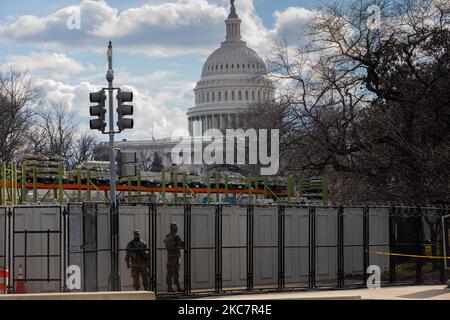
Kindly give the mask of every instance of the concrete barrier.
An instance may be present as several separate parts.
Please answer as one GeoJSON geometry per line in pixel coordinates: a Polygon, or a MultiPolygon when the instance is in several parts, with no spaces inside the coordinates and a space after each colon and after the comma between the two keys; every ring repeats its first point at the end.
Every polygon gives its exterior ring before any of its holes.
{"type": "Polygon", "coordinates": [[[84,292],[58,293],[36,294],[20,294],[0,295],[0,301],[5,300],[117,300],[115,301],[124,300],[155,300],[155,292],[140,291],[142,292],[84,292]]]}

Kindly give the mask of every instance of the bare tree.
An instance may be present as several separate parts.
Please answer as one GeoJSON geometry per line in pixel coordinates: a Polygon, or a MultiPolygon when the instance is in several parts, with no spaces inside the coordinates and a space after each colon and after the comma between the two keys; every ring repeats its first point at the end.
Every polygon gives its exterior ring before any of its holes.
{"type": "Polygon", "coordinates": [[[41,95],[41,91],[28,76],[26,72],[19,71],[13,68],[8,71],[0,74],[0,161],[10,162],[16,159],[20,148],[24,146],[29,129],[31,127],[34,110],[39,104],[39,99],[41,95]]]}
{"type": "Polygon", "coordinates": [[[84,162],[94,160],[94,148],[96,144],[96,139],[94,136],[87,133],[83,133],[79,137],[74,138],[76,140],[71,149],[69,160],[69,168],[73,169],[78,165],[84,162]]]}
{"type": "MultiPolygon", "coordinates": [[[[286,138],[282,140],[284,150],[290,150],[285,156],[286,170],[293,171],[327,173],[333,177],[335,185],[340,185],[338,201],[384,201],[417,204],[435,203],[448,201],[449,194],[450,168],[446,164],[450,159],[450,66],[450,31],[445,24],[450,14],[450,2],[434,0],[414,1],[407,0],[389,1],[371,1],[359,0],[349,4],[330,4],[321,8],[310,31],[308,45],[296,49],[294,55],[286,42],[280,42],[271,64],[271,75],[277,80],[284,93],[280,100],[283,106],[283,125],[288,127],[286,138]],[[381,26],[376,30],[368,25],[368,7],[373,4],[378,5],[384,14],[381,26]]],[[[253,116],[261,116],[268,113],[259,113],[253,116]]]]}
{"type": "Polygon", "coordinates": [[[27,133],[27,145],[24,152],[37,153],[47,155],[58,156],[63,159],[65,169],[70,170],[81,163],[93,159],[94,151],[96,140],[94,136],[86,133],[79,133],[78,123],[73,112],[67,111],[67,106],[63,104],[54,103],[46,106],[37,111],[36,121],[27,133]]]}

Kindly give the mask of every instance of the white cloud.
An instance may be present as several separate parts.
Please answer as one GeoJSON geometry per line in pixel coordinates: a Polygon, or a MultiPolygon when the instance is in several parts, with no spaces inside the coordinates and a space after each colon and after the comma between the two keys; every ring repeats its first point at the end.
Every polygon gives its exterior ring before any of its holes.
{"type": "Polygon", "coordinates": [[[317,12],[298,7],[290,7],[285,10],[281,11],[275,11],[274,16],[276,20],[274,27],[271,31],[273,40],[285,40],[292,45],[297,44],[304,44],[307,37],[307,31],[309,27],[313,23],[315,15],[317,14],[317,12]]]}
{"type": "Polygon", "coordinates": [[[32,52],[27,55],[12,55],[6,58],[7,62],[1,68],[8,68],[11,66],[17,67],[23,70],[50,72],[53,78],[60,79],[65,79],[71,75],[78,74],[87,70],[93,70],[93,67],[87,67],[72,58],[67,56],[63,53],[53,52],[54,53],[44,52],[32,52]]]}
{"type": "MultiPolygon", "coordinates": [[[[155,56],[170,56],[189,53],[209,54],[224,39],[225,33],[224,21],[229,11],[227,1],[223,1],[219,4],[214,1],[200,0],[183,0],[154,4],[146,4],[120,11],[112,7],[104,0],[82,0],[78,6],[68,6],[45,17],[23,16],[0,26],[0,39],[21,43],[34,44],[39,46],[79,50],[103,50],[108,40],[112,40],[116,48],[124,51],[144,53],[155,56]],[[69,30],[66,25],[67,19],[78,10],[81,12],[81,30],[69,30]]],[[[266,52],[270,50],[275,40],[300,36],[307,23],[311,21],[313,12],[300,8],[291,8],[275,12],[276,21],[273,29],[266,28],[256,13],[253,0],[236,2],[237,11],[242,21],[242,32],[244,40],[254,49],[266,52]]]]}

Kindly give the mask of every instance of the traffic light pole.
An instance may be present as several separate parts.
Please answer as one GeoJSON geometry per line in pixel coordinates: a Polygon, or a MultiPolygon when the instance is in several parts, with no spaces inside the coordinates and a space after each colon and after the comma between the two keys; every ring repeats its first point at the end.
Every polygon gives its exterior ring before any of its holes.
{"type": "Polygon", "coordinates": [[[109,41],[108,52],[108,69],[106,77],[109,84],[108,88],[109,94],[109,158],[110,198],[110,223],[111,245],[111,264],[110,287],[111,291],[121,291],[120,281],[118,254],[119,250],[118,245],[118,212],[116,208],[116,160],[114,148],[114,124],[113,85],[114,75],[112,63],[112,43],[109,41]]]}
{"type": "MultiPolygon", "coordinates": [[[[90,93],[90,102],[98,104],[90,107],[90,115],[97,118],[90,120],[90,130],[98,130],[109,135],[109,163],[110,195],[109,199],[110,209],[110,237],[111,259],[111,273],[109,279],[109,291],[121,291],[121,282],[119,270],[119,215],[116,194],[116,179],[117,175],[116,164],[116,160],[119,161],[116,157],[114,145],[114,135],[121,132],[126,129],[132,129],[134,124],[133,119],[125,117],[133,115],[133,105],[123,103],[133,102],[133,92],[123,91],[119,88],[114,88],[113,83],[114,77],[112,44],[110,40],[107,53],[108,61],[108,70],[106,76],[108,83],[108,88],[104,88],[100,91],[90,93]],[[119,91],[117,95],[118,105],[117,111],[118,115],[118,119],[117,124],[120,131],[115,131],[114,120],[114,109],[113,94],[115,90],[119,91]],[[108,131],[105,130],[107,125],[105,116],[107,112],[106,107],[106,90],[109,94],[109,124],[108,131]]],[[[125,164],[119,164],[120,171],[119,174],[129,176],[130,174],[135,175],[131,169],[133,163],[130,162],[130,158],[133,154],[121,152],[125,164]]],[[[136,161],[134,154],[134,163],[136,161]]]]}

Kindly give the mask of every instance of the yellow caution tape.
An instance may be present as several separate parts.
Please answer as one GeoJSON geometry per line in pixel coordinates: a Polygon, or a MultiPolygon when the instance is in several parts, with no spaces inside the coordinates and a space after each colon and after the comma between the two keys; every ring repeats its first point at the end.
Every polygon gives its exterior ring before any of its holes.
{"type": "Polygon", "coordinates": [[[367,252],[370,254],[384,255],[391,256],[398,256],[415,258],[434,259],[450,259],[450,257],[436,256],[428,256],[416,255],[402,254],[396,253],[378,252],[367,252]]]}

